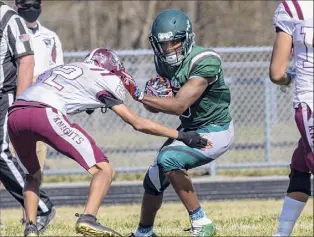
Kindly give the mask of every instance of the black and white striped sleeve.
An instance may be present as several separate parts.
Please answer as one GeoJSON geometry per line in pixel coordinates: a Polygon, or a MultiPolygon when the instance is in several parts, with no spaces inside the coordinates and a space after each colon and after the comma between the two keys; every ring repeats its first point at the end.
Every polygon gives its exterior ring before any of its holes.
{"type": "Polygon", "coordinates": [[[12,54],[14,58],[18,58],[27,55],[33,55],[34,53],[32,44],[31,39],[29,35],[26,30],[26,26],[23,19],[18,16],[19,15],[14,15],[10,20],[8,23],[7,28],[7,38],[9,47],[12,54]]]}

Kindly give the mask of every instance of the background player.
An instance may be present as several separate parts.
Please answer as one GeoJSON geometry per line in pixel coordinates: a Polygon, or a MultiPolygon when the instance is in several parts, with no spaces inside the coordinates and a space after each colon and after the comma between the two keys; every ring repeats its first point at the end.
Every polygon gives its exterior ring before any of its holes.
{"type": "Polygon", "coordinates": [[[27,223],[25,229],[25,236],[38,235],[36,224],[36,209],[38,201],[38,190],[42,179],[42,175],[36,153],[36,142],[41,140],[63,154],[73,159],[94,176],[91,181],[89,195],[84,213],[79,216],[76,225],[76,231],[84,235],[95,236],[114,236],[120,234],[103,226],[96,221],[97,212],[109,188],[114,175],[114,171],[107,158],[98,147],[93,139],[81,128],[77,125],[69,122],[66,115],[94,109],[104,106],[110,108],[126,122],[132,125],[136,130],[146,133],[175,139],[195,148],[204,148],[210,144],[196,132],[179,132],[174,129],[170,129],[152,121],[139,116],[128,108],[123,102],[125,95],[125,90],[120,78],[124,77],[124,66],[112,51],[105,49],[95,49],[88,55],[83,63],[73,63],[51,69],[39,76],[37,82],[16,99],[17,100],[10,109],[8,124],[10,138],[20,159],[28,171],[24,192],[27,223]]]}
{"type": "MultiPolygon", "coordinates": [[[[193,168],[209,163],[219,157],[227,151],[231,144],[234,136],[233,123],[229,111],[231,97],[229,87],[225,84],[221,60],[219,55],[211,49],[194,45],[194,35],[191,22],[186,14],[180,10],[170,9],[159,13],[153,22],[149,39],[155,54],[154,60],[158,76],[169,80],[175,96],[171,97],[151,96],[147,94],[143,96],[136,91],[140,90],[135,86],[128,89],[134,98],[141,102],[147,107],[160,112],[178,115],[181,121],[181,125],[177,130],[188,131],[196,131],[213,142],[213,147],[202,151],[187,147],[181,142],[170,139],[162,146],[153,165],[149,167],[144,182],[145,193],[143,198],[140,222],[134,236],[152,236],[154,220],[157,212],[161,206],[164,190],[171,184],[187,210],[191,221],[192,227],[191,231],[194,236],[213,236],[215,229],[214,223],[207,217],[199,203],[190,178],[186,171],[193,168]]],[[[147,91],[157,91],[165,92],[163,88],[146,88],[147,91]]],[[[152,84],[156,83],[147,83],[148,87],[152,84]]]]}
{"type": "MultiPolygon", "coordinates": [[[[63,59],[63,55],[62,46],[59,38],[57,34],[40,24],[38,19],[42,11],[42,5],[41,0],[15,0],[15,8],[18,13],[25,21],[27,28],[27,32],[33,42],[35,63],[33,81],[36,81],[37,76],[47,70],[56,66],[64,64],[63,59]]],[[[44,166],[47,155],[47,146],[41,142],[37,142],[36,148],[37,156],[39,160],[42,171],[44,166]]],[[[42,232],[47,225],[45,223],[45,219],[41,218],[37,218],[37,226],[42,232]]],[[[51,208],[51,219],[55,214],[55,208],[51,208]]],[[[21,222],[25,224],[25,218],[23,215],[21,222]]],[[[12,148],[12,153],[15,153],[12,148]]]]}
{"type": "Polygon", "coordinates": [[[294,81],[295,83],[295,89],[293,101],[293,105],[295,110],[295,120],[301,136],[298,146],[293,154],[290,167],[292,172],[289,174],[290,181],[279,220],[279,225],[277,231],[274,236],[290,236],[294,226],[304,207],[311,193],[311,185],[310,178],[314,171],[314,158],[313,147],[314,135],[313,112],[313,48],[314,41],[313,32],[313,1],[283,1],[277,8],[273,19],[277,34],[273,49],[273,52],[270,65],[270,78],[272,82],[279,85],[288,86],[294,81]],[[292,50],[294,55],[294,60],[295,74],[290,72],[286,72],[292,50]]]}

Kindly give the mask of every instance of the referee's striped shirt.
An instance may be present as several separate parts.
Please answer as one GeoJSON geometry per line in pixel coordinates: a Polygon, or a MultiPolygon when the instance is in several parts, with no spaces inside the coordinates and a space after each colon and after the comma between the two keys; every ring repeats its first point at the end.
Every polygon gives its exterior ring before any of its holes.
{"type": "Polygon", "coordinates": [[[34,54],[32,45],[29,36],[26,32],[26,26],[23,19],[10,7],[0,1],[0,66],[0,97],[2,92],[3,93],[14,91],[16,86],[17,72],[17,61],[19,57],[27,55],[32,55],[34,54]]]}

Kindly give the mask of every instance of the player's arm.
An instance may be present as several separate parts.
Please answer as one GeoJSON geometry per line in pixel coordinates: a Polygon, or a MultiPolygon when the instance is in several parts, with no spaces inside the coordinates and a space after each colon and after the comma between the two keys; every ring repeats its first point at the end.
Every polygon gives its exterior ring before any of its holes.
{"type": "Polygon", "coordinates": [[[214,53],[208,53],[206,57],[206,55],[201,59],[194,63],[191,67],[191,71],[189,75],[189,80],[184,85],[178,92],[175,97],[171,98],[157,97],[141,94],[133,78],[130,77],[122,78],[125,87],[129,91],[133,98],[152,108],[162,112],[167,113],[179,115],[183,114],[191,105],[197,101],[207,88],[209,84],[214,83],[217,79],[221,70],[221,62],[219,56],[214,53]]]}
{"type": "Polygon", "coordinates": [[[145,95],[143,98],[142,103],[160,111],[179,115],[183,114],[187,109],[199,99],[209,85],[217,80],[218,75],[221,71],[221,62],[219,56],[215,53],[207,52],[207,55],[203,56],[203,58],[198,60],[191,66],[191,70],[189,76],[189,80],[184,85],[178,92],[174,98],[164,98],[156,97],[145,95]]]}
{"type": "Polygon", "coordinates": [[[277,34],[273,49],[270,65],[269,70],[269,76],[271,81],[276,84],[281,85],[287,85],[290,83],[291,79],[290,75],[286,73],[286,72],[291,54],[292,50],[292,36],[283,31],[279,31],[277,34]]]}
{"type": "Polygon", "coordinates": [[[127,105],[123,104],[122,104],[111,107],[111,108],[116,114],[120,116],[123,120],[129,124],[136,130],[145,133],[160,136],[168,137],[174,139],[178,138],[178,131],[174,129],[167,128],[160,124],[148,119],[142,117],[138,115],[130,109],[127,105]]]}
{"type": "Polygon", "coordinates": [[[134,112],[127,106],[124,104],[120,104],[112,107],[111,108],[116,114],[120,116],[123,120],[129,124],[136,130],[144,133],[153,135],[166,137],[174,139],[181,141],[187,145],[194,148],[203,148],[211,146],[211,142],[206,139],[202,138],[200,135],[193,131],[187,132],[182,132],[174,129],[168,128],[160,124],[146,118],[141,117],[134,112]]]}
{"type": "Polygon", "coordinates": [[[194,148],[203,148],[212,144],[206,140],[208,139],[203,139],[200,135],[193,131],[187,132],[183,132],[168,128],[151,120],[144,118],[139,116],[125,105],[119,96],[112,93],[108,91],[102,91],[97,93],[97,98],[102,102],[109,108],[111,109],[118,115],[126,122],[131,125],[134,129],[141,132],[158,136],[162,136],[170,138],[179,140],[183,142],[187,145],[194,148]]]}
{"type": "Polygon", "coordinates": [[[19,95],[25,90],[32,84],[33,75],[34,71],[34,58],[33,54],[34,54],[32,45],[31,40],[29,36],[26,32],[26,27],[23,22],[23,20],[19,17],[12,17],[8,24],[7,31],[7,35],[10,51],[12,52],[13,56],[17,61],[18,66],[17,85],[17,90],[16,94],[19,95]]]}
{"type": "Polygon", "coordinates": [[[144,96],[141,102],[146,105],[157,110],[162,112],[171,114],[180,115],[184,113],[204,92],[208,85],[208,79],[200,77],[196,77],[189,80],[178,92],[175,97],[158,97],[147,95],[144,96]]]}
{"type": "Polygon", "coordinates": [[[27,55],[18,58],[18,70],[17,85],[17,89],[16,94],[17,96],[24,92],[32,83],[33,81],[33,76],[35,63],[34,62],[34,56],[32,55],[27,55]]]}
{"type": "Polygon", "coordinates": [[[293,41],[292,37],[295,27],[291,12],[286,2],[282,2],[277,8],[274,15],[273,20],[273,24],[276,30],[277,34],[274,44],[272,54],[269,70],[269,77],[272,82],[279,85],[289,85],[291,81],[291,75],[286,73],[290,58],[292,50],[293,41]]]}
{"type": "Polygon", "coordinates": [[[56,51],[56,65],[63,65],[64,63],[63,52],[62,48],[62,44],[58,36],[55,33],[56,51]]]}

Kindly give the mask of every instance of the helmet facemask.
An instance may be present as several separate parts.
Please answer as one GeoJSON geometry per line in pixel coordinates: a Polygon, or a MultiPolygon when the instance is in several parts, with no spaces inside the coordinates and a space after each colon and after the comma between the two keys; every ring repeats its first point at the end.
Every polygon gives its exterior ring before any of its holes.
{"type": "Polygon", "coordinates": [[[193,32],[191,33],[187,31],[185,32],[177,32],[174,38],[172,35],[172,31],[165,34],[158,34],[158,38],[150,33],[149,39],[152,47],[156,56],[163,62],[167,63],[171,66],[176,66],[180,65],[190,52],[194,43],[194,38],[195,36],[193,32]],[[162,45],[168,41],[181,41],[181,46],[175,48],[170,52],[166,52],[164,49],[162,45]]]}

